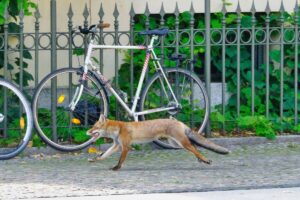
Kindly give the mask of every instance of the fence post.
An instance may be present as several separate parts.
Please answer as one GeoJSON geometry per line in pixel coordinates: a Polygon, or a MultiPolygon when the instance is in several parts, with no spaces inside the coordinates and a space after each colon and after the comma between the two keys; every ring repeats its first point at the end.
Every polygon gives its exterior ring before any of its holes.
{"type": "Polygon", "coordinates": [[[298,41],[299,35],[299,24],[298,26],[299,18],[299,8],[298,1],[296,0],[296,3],[294,11],[295,13],[294,21],[295,25],[295,66],[294,77],[295,80],[294,85],[295,89],[294,106],[294,125],[297,126],[298,124],[298,67],[299,63],[298,56],[299,51],[298,49],[299,39],[298,41]]]}
{"type": "MultiPolygon", "coordinates": [[[[50,4],[51,14],[51,71],[52,71],[56,70],[57,66],[57,61],[56,42],[56,0],[51,0],[50,4]]],[[[57,119],[56,112],[56,108],[55,104],[51,104],[51,111],[52,127],[52,131],[53,141],[56,142],[57,140],[57,127],[56,123],[57,119]]],[[[56,88],[57,88],[57,84],[56,80],[52,80],[54,81],[51,81],[51,102],[56,102],[57,97],[57,93],[56,88]]]]}
{"type": "Polygon", "coordinates": [[[35,65],[35,77],[34,82],[35,80],[35,86],[37,86],[39,81],[39,71],[38,67],[39,61],[39,46],[38,42],[39,34],[39,19],[41,16],[40,11],[39,13],[39,9],[38,6],[34,14],[35,20],[35,63],[34,61],[35,65]]]}
{"type": "MultiPolygon", "coordinates": [[[[210,117],[210,109],[211,89],[210,90],[211,82],[211,47],[210,40],[211,42],[210,33],[211,32],[210,25],[210,0],[205,0],[205,48],[206,46],[205,55],[205,83],[208,95],[208,102],[209,110],[208,108],[209,115],[210,117]]],[[[209,119],[206,126],[206,131],[205,135],[206,137],[210,137],[211,136],[210,119],[209,119]]]]}
{"type": "MultiPolygon", "coordinates": [[[[225,101],[226,93],[226,86],[225,88],[226,82],[226,37],[226,14],[227,12],[225,2],[223,2],[222,15],[222,34],[223,38],[222,43],[222,115],[225,116],[225,105],[226,99],[225,101]]],[[[222,132],[225,133],[226,126],[225,121],[222,124],[222,132]]]]}
{"type": "MultiPolygon", "coordinates": [[[[5,21],[3,28],[4,30],[4,65],[4,78],[7,78],[8,60],[8,25],[8,18],[9,16],[7,8],[6,7],[4,15],[5,21]]],[[[3,115],[6,116],[7,116],[7,91],[8,90],[4,89],[4,105],[3,115]]],[[[3,127],[4,131],[3,135],[5,139],[7,136],[7,117],[5,117],[3,123],[3,127]]]]}
{"type": "MultiPolygon", "coordinates": [[[[270,80],[270,60],[270,38],[267,38],[266,41],[266,118],[269,118],[269,102],[270,80]]],[[[271,10],[270,8],[269,1],[267,1],[267,4],[265,12],[266,12],[266,17],[265,21],[266,23],[266,35],[269,36],[270,34],[270,14],[271,10]]]]}
{"type": "MultiPolygon", "coordinates": [[[[130,51],[130,58],[131,56],[130,63],[130,99],[133,103],[134,96],[134,92],[133,90],[134,84],[134,66],[133,59],[134,53],[132,49],[130,51]]],[[[130,15],[130,45],[134,45],[134,27],[135,21],[134,19],[135,13],[133,5],[133,3],[131,4],[130,15]]]]}
{"type": "MultiPolygon", "coordinates": [[[[117,3],[115,3],[115,6],[113,14],[114,18],[114,45],[119,45],[119,20],[118,22],[119,12],[117,7],[117,3]]],[[[117,89],[119,84],[118,78],[119,80],[119,72],[118,74],[119,66],[119,52],[117,48],[115,51],[115,85],[117,89]]],[[[116,110],[115,117],[116,115],[116,119],[120,119],[119,111],[118,111],[119,106],[117,102],[116,102],[115,106],[116,110]]]]}
{"type": "MultiPolygon", "coordinates": [[[[103,49],[100,49],[99,52],[100,64],[99,62],[100,67],[100,71],[103,75],[103,69],[104,65],[103,58],[104,54],[103,49]]],[[[102,24],[103,22],[104,12],[103,7],[101,2],[99,13],[98,11],[99,21],[99,23],[102,24]]],[[[103,28],[100,28],[99,35],[99,44],[103,45],[104,43],[104,41],[103,36],[104,38],[103,28]]]]}

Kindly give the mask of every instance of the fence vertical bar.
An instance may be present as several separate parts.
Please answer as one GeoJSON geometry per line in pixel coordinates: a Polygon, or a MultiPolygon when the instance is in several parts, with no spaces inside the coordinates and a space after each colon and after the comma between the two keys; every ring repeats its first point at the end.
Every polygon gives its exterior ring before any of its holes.
{"type": "Polygon", "coordinates": [[[283,1],[281,1],[280,14],[280,24],[281,22],[280,31],[281,36],[280,39],[280,122],[281,126],[280,129],[281,133],[283,131],[282,127],[283,119],[283,103],[284,81],[283,74],[284,76],[284,8],[283,1]]]}
{"type": "MultiPolygon", "coordinates": [[[[147,1],[145,10],[144,15],[146,16],[145,25],[145,30],[149,30],[150,24],[150,18],[149,20],[150,14],[151,14],[149,8],[148,3],[147,1]]],[[[149,36],[146,36],[146,44],[149,44],[149,36]]],[[[147,82],[148,78],[148,73],[146,73],[145,79],[147,82]]],[[[148,67],[147,72],[149,69],[148,67]]]]}
{"type": "Polygon", "coordinates": [[[175,39],[176,37],[175,42],[175,53],[178,54],[179,52],[179,14],[180,12],[178,6],[178,2],[176,2],[176,5],[174,13],[175,17],[175,39]]]}
{"type": "MultiPolygon", "coordinates": [[[[145,10],[144,15],[146,16],[145,25],[145,30],[149,30],[150,22],[149,18],[150,14],[149,5],[148,7],[148,3],[147,1],[145,10]]],[[[146,40],[146,44],[150,43],[149,42],[149,38],[147,35],[146,40]]],[[[146,77],[147,79],[147,74],[146,77]]]]}
{"type": "MultiPolygon", "coordinates": [[[[134,51],[132,50],[130,50],[130,96],[131,102],[133,102],[134,96],[134,89],[133,91],[134,85],[134,61],[133,63],[134,51]]],[[[130,16],[130,45],[134,45],[134,27],[135,23],[134,16],[135,18],[135,13],[133,5],[133,3],[131,3],[130,16]]]]}
{"type": "MultiPolygon", "coordinates": [[[[5,19],[4,26],[3,25],[4,33],[4,68],[4,78],[7,79],[8,60],[8,25],[8,18],[9,16],[7,8],[6,7],[4,15],[5,19]]],[[[3,115],[6,116],[7,116],[7,91],[8,90],[4,89],[4,100],[3,107],[4,105],[3,115]]],[[[3,123],[3,130],[4,128],[3,135],[5,139],[7,136],[7,119],[5,116],[3,123]]]]}
{"type": "Polygon", "coordinates": [[[270,74],[269,70],[270,68],[270,54],[269,56],[270,48],[270,15],[271,9],[270,11],[269,1],[267,1],[266,12],[266,20],[265,18],[266,26],[266,36],[267,34],[266,41],[266,97],[265,101],[266,107],[266,118],[269,118],[269,102],[270,84],[270,80],[269,82],[270,74]]]}
{"type": "Polygon", "coordinates": [[[256,12],[254,0],[252,5],[251,12],[252,12],[251,25],[252,25],[251,30],[252,41],[251,48],[251,112],[252,116],[254,116],[255,110],[255,41],[256,35],[255,31],[256,21],[255,14],[256,12]]]}
{"type": "MultiPolygon", "coordinates": [[[[241,13],[240,2],[238,2],[237,13],[237,46],[237,79],[237,116],[239,119],[240,115],[240,88],[241,84],[240,77],[240,62],[241,57],[240,52],[241,48],[240,41],[241,23],[241,13]]],[[[239,127],[238,130],[239,132],[239,127]]]]}
{"type": "Polygon", "coordinates": [[[298,51],[299,37],[299,24],[298,26],[299,18],[299,8],[298,1],[296,0],[296,3],[294,11],[295,13],[294,21],[295,25],[295,58],[294,81],[294,86],[295,90],[294,91],[295,95],[294,100],[294,125],[297,126],[298,124],[298,65],[299,65],[298,61],[298,57],[299,49],[298,51]]]}
{"type": "Polygon", "coordinates": [[[34,14],[35,18],[35,43],[34,41],[35,47],[35,76],[34,80],[35,82],[35,86],[37,86],[39,82],[39,41],[38,43],[39,39],[39,18],[41,17],[38,6],[34,14]]]}
{"type": "MultiPolygon", "coordinates": [[[[225,88],[226,84],[226,14],[227,12],[225,2],[223,3],[222,14],[222,51],[222,115],[225,116],[225,104],[226,86],[225,88]]],[[[226,126],[225,123],[225,119],[222,124],[222,132],[225,133],[226,126]]]]}
{"type": "MultiPolygon", "coordinates": [[[[160,26],[162,29],[165,25],[165,21],[164,17],[165,15],[165,11],[163,3],[162,2],[160,13],[159,12],[160,16],[160,26]]],[[[159,38],[162,39],[159,41],[161,41],[160,45],[161,55],[161,64],[164,65],[164,59],[165,61],[164,56],[164,37],[159,38]]]]}
{"type": "MultiPolygon", "coordinates": [[[[73,64],[72,59],[72,51],[73,37],[73,33],[72,35],[73,29],[72,31],[73,25],[72,18],[74,14],[73,12],[71,2],[70,4],[67,16],[68,16],[68,40],[69,46],[68,51],[69,57],[68,55],[69,61],[69,67],[71,68],[73,64]]],[[[71,78],[70,76],[69,78],[71,78]]]]}
{"type": "MultiPolygon", "coordinates": [[[[24,21],[24,12],[23,8],[21,8],[19,16],[20,21],[19,24],[19,39],[20,37],[19,46],[20,44],[19,48],[20,52],[19,53],[20,58],[19,59],[19,66],[20,70],[19,77],[19,85],[21,92],[23,89],[23,73],[24,63],[23,59],[24,59],[23,55],[24,49],[24,33],[23,35],[24,24],[23,19],[24,21]]],[[[20,112],[22,111],[21,109],[20,112]]]]}
{"type": "MultiPolygon", "coordinates": [[[[87,2],[85,5],[85,7],[83,13],[84,20],[83,24],[84,22],[84,27],[86,30],[89,26],[88,22],[88,18],[90,14],[87,6],[87,2]]],[[[84,124],[87,128],[88,124],[88,104],[87,100],[84,100],[84,124]]],[[[84,36],[84,45],[85,53],[84,57],[86,57],[87,50],[88,46],[88,36],[86,33],[84,36]]],[[[88,85],[86,84],[88,83],[84,82],[85,85],[88,85]]]]}
{"type": "MultiPolygon", "coordinates": [[[[119,12],[117,6],[117,4],[115,4],[115,8],[113,13],[114,19],[114,37],[114,43],[115,45],[119,45],[119,36],[118,38],[119,30],[119,21],[118,23],[119,12]]],[[[118,89],[119,82],[118,80],[119,76],[118,74],[119,62],[119,53],[117,49],[115,51],[115,84],[118,89]]],[[[118,120],[119,118],[118,106],[117,101],[115,105],[116,110],[116,114],[115,115],[118,120]]]]}
{"type": "MultiPolygon", "coordinates": [[[[104,61],[103,60],[104,54],[103,49],[100,49],[99,52],[100,64],[99,62],[100,72],[103,74],[104,61]]],[[[99,22],[100,24],[104,22],[103,20],[104,14],[104,12],[103,7],[101,2],[99,13],[98,11],[99,20],[100,18],[99,22]]],[[[100,28],[99,35],[99,43],[100,45],[104,44],[104,37],[103,28],[100,28]]]]}
{"type": "MultiPolygon", "coordinates": [[[[57,66],[57,60],[56,41],[56,31],[57,33],[56,26],[56,0],[52,0],[50,1],[51,17],[51,70],[52,72],[56,70],[57,66]]],[[[53,141],[56,142],[57,142],[57,123],[56,108],[55,104],[51,104],[51,111],[52,129],[52,133],[53,141]]],[[[51,80],[51,102],[56,102],[57,96],[57,90],[56,92],[57,84],[57,80],[55,79],[54,78],[52,82],[51,80]]]]}
{"type": "MultiPolygon", "coordinates": [[[[73,35],[73,29],[72,31],[73,25],[72,18],[74,14],[73,12],[71,2],[69,8],[67,15],[68,17],[68,41],[69,45],[68,52],[69,56],[68,54],[69,61],[68,59],[69,64],[69,68],[71,68],[73,67],[73,63],[72,58],[73,58],[72,53],[73,35]]],[[[69,73],[68,92],[69,97],[72,97],[72,92],[73,94],[72,87],[72,75],[73,74],[69,73]]],[[[71,112],[69,112],[69,118],[72,119],[73,117],[73,113],[71,112]]],[[[70,131],[73,125],[70,121],[69,123],[69,129],[70,131]]],[[[68,100],[71,101],[71,99],[68,100]]],[[[70,138],[70,135],[69,136],[70,138]]]]}
{"type": "MultiPolygon", "coordinates": [[[[23,5],[21,5],[21,9],[19,15],[19,21],[20,19],[19,26],[19,40],[20,38],[19,45],[19,51],[20,49],[19,56],[19,67],[20,71],[19,76],[19,86],[21,91],[23,91],[24,77],[24,59],[23,61],[24,57],[23,55],[24,51],[24,20],[24,14],[23,5]]],[[[23,111],[23,107],[20,101],[19,106],[19,118],[23,117],[22,116],[23,111]]],[[[22,132],[21,128],[19,131],[19,134],[23,133],[22,132]]]]}
{"type": "MultiPolygon", "coordinates": [[[[208,102],[209,110],[208,108],[209,115],[210,117],[211,108],[210,109],[211,91],[211,34],[211,28],[210,24],[211,20],[210,11],[210,0],[205,0],[205,50],[205,82],[206,88],[208,95],[208,102]]],[[[211,135],[210,118],[209,119],[206,126],[206,131],[205,135],[206,137],[210,137],[211,135]]]]}
{"type": "MultiPolygon", "coordinates": [[[[174,10],[175,20],[175,52],[177,56],[179,53],[179,47],[180,43],[179,38],[179,16],[180,12],[178,6],[178,2],[176,2],[175,11],[174,10]]],[[[174,93],[176,97],[178,94],[178,83],[179,85],[178,78],[178,74],[176,72],[175,82],[175,84],[174,93]]],[[[180,62],[178,61],[177,60],[176,67],[176,68],[180,67],[178,63],[180,62]]]]}
{"type": "MultiPolygon", "coordinates": [[[[190,21],[190,55],[191,62],[190,63],[190,71],[194,71],[194,37],[194,26],[195,20],[194,16],[195,12],[194,8],[193,3],[191,3],[190,12],[191,16],[190,21]]],[[[191,112],[191,118],[190,127],[194,127],[195,125],[195,118],[194,113],[195,112],[191,112]]],[[[193,92],[191,94],[191,105],[192,111],[193,111],[195,106],[194,105],[194,92],[193,92]]],[[[191,80],[191,84],[192,92],[194,87],[194,84],[191,80]]]]}

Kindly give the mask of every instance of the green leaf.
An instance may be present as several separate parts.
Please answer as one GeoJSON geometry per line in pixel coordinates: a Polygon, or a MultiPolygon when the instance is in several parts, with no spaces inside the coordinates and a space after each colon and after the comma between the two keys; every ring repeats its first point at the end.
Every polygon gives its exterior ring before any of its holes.
{"type": "Polygon", "coordinates": [[[73,55],[80,56],[84,55],[84,49],[82,48],[75,48],[73,51],[73,55]]]}
{"type": "Polygon", "coordinates": [[[272,61],[274,61],[278,63],[280,63],[280,61],[281,57],[280,59],[281,55],[280,56],[281,52],[280,50],[272,50],[270,53],[270,57],[272,61]]]}

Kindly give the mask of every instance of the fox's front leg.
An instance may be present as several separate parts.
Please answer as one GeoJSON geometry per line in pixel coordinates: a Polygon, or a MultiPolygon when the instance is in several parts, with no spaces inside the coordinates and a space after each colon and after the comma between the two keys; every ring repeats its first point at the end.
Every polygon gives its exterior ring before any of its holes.
{"type": "Polygon", "coordinates": [[[111,168],[111,169],[115,171],[120,169],[122,165],[125,160],[127,155],[130,148],[126,145],[127,146],[122,146],[122,152],[118,163],[115,167],[111,168]]]}
{"type": "Polygon", "coordinates": [[[120,144],[114,143],[108,150],[104,152],[101,156],[96,158],[98,160],[103,160],[108,157],[112,155],[114,153],[119,149],[119,145],[120,144]]]}

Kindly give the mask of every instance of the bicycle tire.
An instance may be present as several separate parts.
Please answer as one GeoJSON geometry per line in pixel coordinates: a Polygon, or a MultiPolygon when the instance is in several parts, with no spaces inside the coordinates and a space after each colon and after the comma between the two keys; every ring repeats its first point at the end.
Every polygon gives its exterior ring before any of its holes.
{"type": "MultiPolygon", "coordinates": [[[[46,76],[39,84],[34,94],[32,105],[34,124],[39,135],[46,144],[57,150],[66,152],[77,151],[89,146],[95,140],[90,137],[81,142],[76,141],[76,137],[87,137],[86,132],[98,119],[101,113],[107,116],[108,110],[108,98],[104,87],[100,79],[93,73],[89,70],[86,76],[86,84],[83,92],[87,92],[81,95],[80,100],[72,112],[67,106],[70,102],[74,93],[73,87],[77,86],[81,84],[83,71],[82,68],[63,68],[55,71],[46,76]],[[44,120],[42,117],[41,110],[46,111],[42,114],[46,115],[51,107],[55,108],[56,113],[55,115],[56,123],[51,122],[51,133],[49,134],[49,126],[43,126],[44,120]],[[52,88],[56,86],[56,95],[51,93],[50,108],[48,104],[44,105],[38,103],[43,101],[43,98],[47,97],[47,91],[52,88]],[[52,136],[53,130],[57,131],[57,138],[52,136]],[[81,110],[80,103],[86,106],[84,111],[81,110]],[[59,120],[58,115],[67,118],[63,120],[59,120]],[[72,121],[75,119],[81,123],[79,125],[72,121]],[[96,88],[94,89],[89,89],[90,85],[96,88]],[[46,88],[50,85],[51,83],[51,88],[46,88]],[[54,86],[52,86],[52,82],[54,82],[54,86]],[[82,120],[85,124],[81,124],[82,120]],[[66,123],[68,125],[60,125],[66,123]],[[75,136],[77,132],[79,136],[75,136]],[[61,93],[58,98],[58,93],[61,93]],[[61,83],[58,79],[63,81],[61,83]],[[63,90],[67,91],[65,94],[63,90]]],[[[51,111],[51,117],[53,120],[53,114],[51,111]]]]}
{"type": "MultiPolygon", "coordinates": [[[[209,115],[208,108],[208,97],[205,88],[200,80],[195,73],[184,69],[178,68],[165,68],[165,73],[174,91],[179,89],[181,84],[184,88],[184,82],[180,84],[176,82],[176,76],[177,78],[177,82],[182,79],[178,77],[184,76],[188,78],[188,80],[194,80],[189,83],[191,89],[192,86],[194,91],[188,91],[187,89],[183,92],[183,88],[180,94],[186,93],[189,98],[194,98],[190,102],[194,102],[195,105],[196,99],[198,102],[198,110],[194,108],[191,112],[195,115],[203,117],[198,121],[194,122],[200,126],[198,130],[198,134],[202,133],[204,129],[207,122],[209,115]],[[193,92],[194,94],[196,90],[198,96],[194,97],[193,92]],[[175,85],[174,84],[173,76],[175,74],[175,85]],[[194,114],[195,110],[198,112],[194,114]],[[176,83],[178,87],[175,87],[176,83]],[[202,106],[202,108],[199,107],[202,106]]],[[[158,99],[162,102],[162,97],[162,91],[160,91],[158,95],[158,88],[162,89],[161,88],[159,78],[163,76],[161,72],[157,72],[149,79],[144,88],[141,96],[140,105],[140,111],[146,110],[150,108],[145,108],[146,103],[148,103],[151,109],[151,104],[156,104],[153,101],[158,99]],[[154,95],[150,98],[151,102],[146,102],[148,95],[154,95]],[[156,87],[157,87],[157,89],[149,90],[156,87]],[[159,81],[159,84],[156,82],[159,81]]],[[[154,113],[152,118],[150,115],[144,115],[140,116],[141,120],[157,118],[156,114],[160,116],[158,117],[166,118],[169,116],[176,118],[181,121],[185,114],[178,113],[186,109],[186,116],[193,105],[190,104],[191,108],[183,108],[179,111],[170,112],[166,111],[161,115],[154,113]]],[[[170,141],[163,139],[154,141],[154,143],[161,147],[168,149],[177,149],[182,148],[178,143],[174,141],[170,141]]],[[[179,98],[179,93],[174,92],[180,102],[188,101],[188,98],[184,98],[179,98]]],[[[158,107],[165,106],[161,103],[160,106],[155,106],[158,107]]],[[[184,123],[190,123],[187,119],[184,123]]],[[[194,129],[196,127],[190,127],[194,129]]],[[[168,95],[164,95],[165,97],[168,95]]],[[[190,126],[190,124],[186,124],[190,126]]]]}
{"type": "MultiPolygon", "coordinates": [[[[24,95],[18,88],[16,85],[4,79],[0,78],[0,86],[6,88],[6,90],[12,91],[12,94],[15,94],[19,101],[22,105],[22,109],[26,110],[25,111],[26,117],[26,127],[25,134],[21,136],[21,140],[19,144],[17,144],[16,148],[10,147],[0,153],[0,160],[3,160],[12,158],[16,156],[23,151],[26,147],[31,138],[33,125],[33,118],[30,104],[29,103],[24,95]],[[8,152],[5,151],[7,150],[8,152]]],[[[8,118],[9,113],[13,111],[7,111],[7,116],[2,116],[7,118],[4,121],[4,123],[8,123],[9,119],[8,118]]],[[[11,104],[14,102],[8,102],[11,104]]],[[[1,106],[1,110],[2,108],[4,106],[1,106]]],[[[20,107],[17,108],[20,109],[20,107]]],[[[6,106],[9,107],[11,106],[6,106]]],[[[24,125],[25,127],[25,122],[24,125]]],[[[5,137],[4,140],[6,139],[5,137]]]]}

